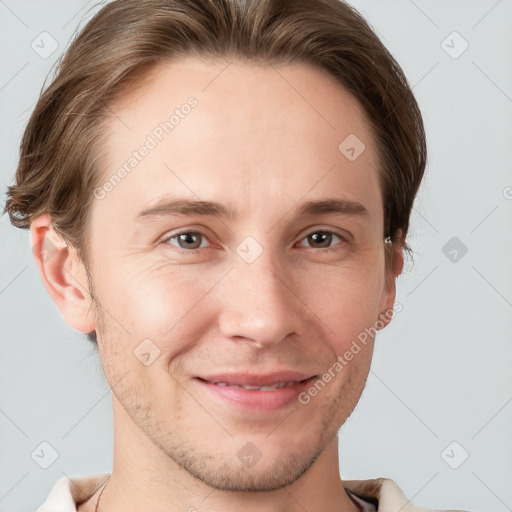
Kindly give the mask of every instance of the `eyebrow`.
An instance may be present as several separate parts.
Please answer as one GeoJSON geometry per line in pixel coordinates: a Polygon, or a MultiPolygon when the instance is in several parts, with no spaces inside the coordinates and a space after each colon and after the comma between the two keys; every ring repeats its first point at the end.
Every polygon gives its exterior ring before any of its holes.
{"type": "MultiPolygon", "coordinates": [[[[183,199],[163,199],[153,206],[147,208],[138,213],[136,219],[141,220],[164,216],[175,215],[199,215],[221,217],[233,219],[235,216],[232,210],[228,207],[221,203],[211,201],[207,201],[183,199]]],[[[297,212],[302,216],[307,216],[323,214],[340,215],[344,216],[357,217],[366,220],[369,216],[369,212],[365,206],[358,202],[345,199],[331,198],[326,199],[306,201],[297,212]]]]}

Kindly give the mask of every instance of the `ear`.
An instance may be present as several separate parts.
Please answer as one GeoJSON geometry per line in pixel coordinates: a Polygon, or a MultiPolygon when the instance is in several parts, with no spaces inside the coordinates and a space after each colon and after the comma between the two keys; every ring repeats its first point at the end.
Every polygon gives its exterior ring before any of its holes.
{"type": "Polygon", "coordinates": [[[32,250],[33,255],[44,285],[69,326],[82,333],[89,333],[95,329],[95,324],[92,312],[92,302],[89,292],[86,270],[82,262],[78,257],[76,251],[68,246],[52,225],[49,214],[42,214],[32,221],[30,226],[32,250]]]}
{"type": "Polygon", "coordinates": [[[384,324],[382,328],[388,325],[393,317],[396,294],[396,280],[401,273],[404,265],[403,244],[405,241],[402,234],[402,230],[398,230],[397,239],[390,248],[386,247],[385,251],[393,251],[393,265],[391,269],[389,269],[387,263],[386,266],[385,287],[384,287],[380,304],[379,316],[380,324],[384,324]]]}

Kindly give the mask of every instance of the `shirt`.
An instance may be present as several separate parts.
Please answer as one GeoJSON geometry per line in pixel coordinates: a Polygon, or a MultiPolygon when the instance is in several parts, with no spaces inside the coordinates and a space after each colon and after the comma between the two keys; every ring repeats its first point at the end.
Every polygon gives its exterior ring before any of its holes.
{"type": "MultiPolygon", "coordinates": [[[[460,510],[434,510],[419,507],[412,505],[394,481],[388,478],[378,478],[365,480],[344,480],[343,484],[349,496],[360,508],[361,512],[468,512],[460,510]]],[[[95,474],[60,478],[51,490],[49,495],[45,502],[35,512],[76,512],[76,505],[85,501],[100,487],[109,474],[95,474]]]]}

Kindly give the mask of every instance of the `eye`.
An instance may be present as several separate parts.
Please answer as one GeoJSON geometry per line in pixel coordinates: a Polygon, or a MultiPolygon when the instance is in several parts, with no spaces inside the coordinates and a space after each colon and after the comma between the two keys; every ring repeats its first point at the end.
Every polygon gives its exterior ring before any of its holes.
{"type": "MultiPolygon", "coordinates": [[[[202,233],[195,231],[185,231],[180,233],[174,234],[163,239],[162,242],[187,251],[194,251],[208,246],[207,237],[202,233]]],[[[308,246],[314,249],[330,249],[337,238],[342,242],[349,242],[346,238],[339,234],[329,230],[318,230],[311,233],[302,239],[299,245],[304,246],[308,246]],[[308,245],[303,244],[307,241],[308,245]]]]}
{"type": "Polygon", "coordinates": [[[342,236],[332,231],[326,230],[319,230],[311,233],[304,238],[302,240],[300,244],[303,246],[303,241],[307,241],[312,248],[330,248],[333,241],[333,236],[343,241],[348,241],[342,236]]]}
{"type": "Polygon", "coordinates": [[[207,246],[202,244],[202,242],[207,240],[205,235],[199,232],[191,231],[187,231],[170,236],[163,240],[164,243],[168,243],[171,245],[176,245],[176,244],[171,241],[177,241],[177,245],[180,249],[193,250],[201,248],[207,246]]]}

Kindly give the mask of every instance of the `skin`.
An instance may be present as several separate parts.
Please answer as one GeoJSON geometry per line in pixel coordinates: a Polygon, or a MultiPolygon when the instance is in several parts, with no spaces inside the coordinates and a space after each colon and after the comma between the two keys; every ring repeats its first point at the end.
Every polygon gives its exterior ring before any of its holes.
{"type": "MultiPolygon", "coordinates": [[[[326,74],[306,64],[257,66],[244,62],[211,62],[189,57],[155,67],[138,89],[126,91],[104,124],[104,146],[100,160],[107,180],[146,139],[147,135],[192,95],[199,103],[105,198],[93,200],[90,222],[92,290],[88,286],[85,266],[52,228],[48,214],[42,215],[31,224],[33,242],[40,250],[35,257],[44,283],[67,323],[79,332],[97,331],[102,366],[112,392],[114,420],[114,462],[112,475],[101,497],[100,510],[111,512],[128,510],[177,511],[251,511],[357,510],[345,492],[339,473],[337,431],[354,409],[364,388],[373,352],[374,338],[306,406],[298,402],[271,413],[243,411],[202,392],[194,376],[242,370],[259,374],[287,368],[321,376],[366,328],[374,325],[384,311],[392,309],[395,298],[395,280],[403,266],[401,249],[395,247],[396,264],[392,276],[385,273],[382,197],[377,174],[379,163],[371,129],[358,102],[326,74]],[[205,215],[167,215],[139,221],[136,214],[167,196],[216,201],[232,208],[232,219],[205,215]],[[368,210],[368,217],[328,214],[298,215],[304,201],[336,197],[359,202],[368,210]],[[352,132],[367,146],[357,160],[350,162],[337,147],[352,132]],[[237,246],[250,234],[263,250],[255,262],[247,263],[236,251],[237,246]],[[133,354],[143,339],[150,339],[161,353],[148,367],[133,354]],[[263,455],[253,467],[245,467],[236,455],[250,441],[263,455]],[[339,233],[323,243],[307,237],[324,229],[339,233]],[[184,232],[202,233],[183,245],[173,235],[184,232]],[[41,257],[45,244],[53,244],[52,258],[41,257]],[[191,252],[194,239],[200,248],[191,252]]],[[[79,512],[94,511],[97,495],[79,506],[79,512]]]]}

